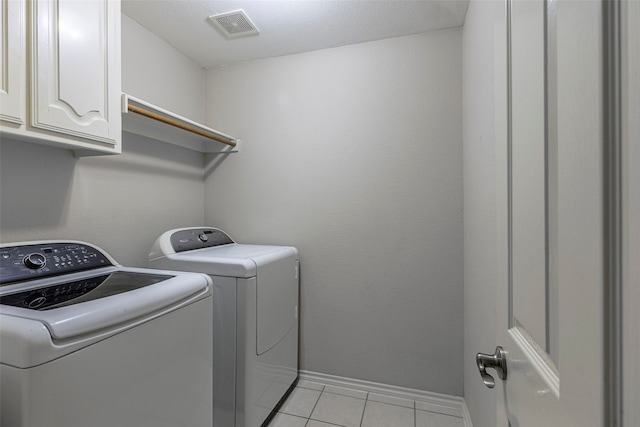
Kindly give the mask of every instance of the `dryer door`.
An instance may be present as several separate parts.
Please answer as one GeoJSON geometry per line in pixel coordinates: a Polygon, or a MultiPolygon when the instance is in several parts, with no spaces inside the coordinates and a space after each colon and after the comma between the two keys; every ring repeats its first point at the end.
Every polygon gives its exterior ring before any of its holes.
{"type": "Polygon", "coordinates": [[[279,343],[295,325],[297,321],[298,286],[297,258],[295,249],[279,251],[253,260],[257,263],[256,307],[257,354],[260,355],[268,351],[279,343]]]}

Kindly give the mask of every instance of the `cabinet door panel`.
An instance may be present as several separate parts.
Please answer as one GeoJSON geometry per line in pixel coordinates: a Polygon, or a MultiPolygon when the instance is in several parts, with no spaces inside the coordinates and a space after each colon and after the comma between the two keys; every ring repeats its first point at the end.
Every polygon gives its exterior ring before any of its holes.
{"type": "Polygon", "coordinates": [[[25,91],[24,70],[26,54],[25,45],[25,29],[24,0],[3,0],[0,7],[0,58],[1,62],[0,71],[0,120],[22,125],[25,121],[25,91]]]}
{"type": "Polygon", "coordinates": [[[119,72],[120,62],[117,49],[119,36],[116,16],[119,12],[119,2],[108,1],[38,0],[33,5],[32,75],[33,79],[32,104],[32,127],[116,145],[120,137],[120,111],[119,107],[120,81],[119,72]]]}
{"type": "Polygon", "coordinates": [[[59,101],[64,103],[74,112],[70,115],[73,119],[88,117],[93,113],[99,119],[107,116],[105,110],[108,105],[105,101],[104,85],[97,82],[107,82],[105,49],[96,49],[96,46],[106,47],[105,33],[105,7],[97,2],[71,2],[61,1],[58,10],[58,38],[57,43],[59,47],[57,67],[54,71],[59,75],[59,101]]]}

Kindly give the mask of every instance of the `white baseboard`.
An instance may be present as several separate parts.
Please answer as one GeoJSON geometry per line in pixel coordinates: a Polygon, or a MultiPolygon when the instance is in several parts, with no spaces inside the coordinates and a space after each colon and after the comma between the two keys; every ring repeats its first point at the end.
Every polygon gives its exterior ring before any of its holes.
{"type": "Polygon", "coordinates": [[[421,407],[425,410],[463,418],[465,427],[472,427],[471,421],[464,400],[460,397],[395,386],[372,382],[348,378],[325,374],[301,370],[299,373],[300,380],[322,383],[328,385],[348,388],[400,398],[412,400],[420,403],[421,407]]]}

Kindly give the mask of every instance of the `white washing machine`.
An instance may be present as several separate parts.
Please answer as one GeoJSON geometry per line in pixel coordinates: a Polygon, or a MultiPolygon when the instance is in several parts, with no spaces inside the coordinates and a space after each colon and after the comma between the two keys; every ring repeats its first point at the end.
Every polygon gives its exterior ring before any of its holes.
{"type": "Polygon", "coordinates": [[[149,267],[205,273],[212,277],[214,289],[214,427],[259,427],[271,418],[275,410],[295,384],[298,374],[298,320],[299,270],[298,251],[295,247],[237,244],[222,230],[208,227],[195,227],[167,231],[157,239],[149,256],[149,267]]]}
{"type": "Polygon", "coordinates": [[[122,267],[98,247],[78,241],[41,241],[0,245],[0,427],[200,427],[212,425],[212,282],[208,275],[122,267]]]}

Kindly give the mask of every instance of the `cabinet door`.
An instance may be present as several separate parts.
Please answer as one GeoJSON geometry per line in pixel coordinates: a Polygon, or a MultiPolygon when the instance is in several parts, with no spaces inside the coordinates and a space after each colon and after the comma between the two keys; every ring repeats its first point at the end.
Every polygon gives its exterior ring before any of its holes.
{"type": "Polygon", "coordinates": [[[113,145],[119,145],[121,132],[121,115],[119,103],[120,91],[120,54],[119,50],[120,34],[120,5],[118,1],[37,0],[33,2],[32,21],[32,63],[31,126],[49,131],[113,145]]]}
{"type": "Polygon", "coordinates": [[[25,0],[3,0],[0,9],[0,116],[0,120],[23,125],[25,121],[25,72],[24,68],[26,55],[25,44],[25,0]]]}

